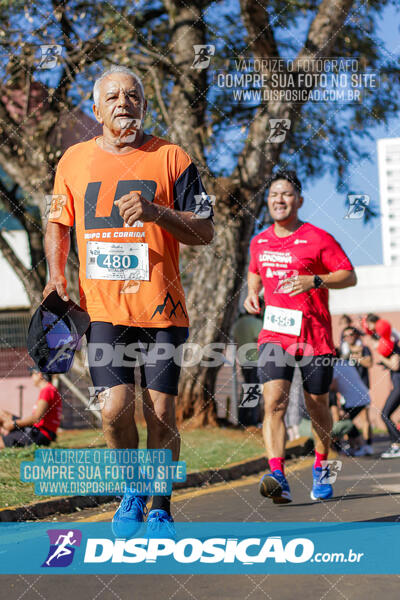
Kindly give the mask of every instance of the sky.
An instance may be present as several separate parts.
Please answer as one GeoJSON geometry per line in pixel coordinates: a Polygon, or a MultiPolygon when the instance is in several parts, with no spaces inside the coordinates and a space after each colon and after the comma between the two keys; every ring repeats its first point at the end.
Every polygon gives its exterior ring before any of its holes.
{"type": "MultiPolygon", "coordinates": [[[[351,219],[345,218],[347,211],[345,207],[346,196],[336,191],[336,179],[329,174],[322,172],[320,177],[315,177],[311,182],[302,181],[305,202],[299,214],[300,218],[328,231],[340,242],[355,266],[383,264],[382,247],[381,220],[379,216],[365,224],[362,219],[351,219]]],[[[389,137],[400,137],[400,113],[397,118],[389,119],[387,127],[378,125],[369,129],[371,140],[365,138],[362,142],[364,151],[370,153],[370,159],[350,164],[348,177],[346,178],[347,188],[355,193],[369,195],[371,207],[379,212],[379,184],[377,158],[377,139],[389,137]]],[[[371,35],[376,35],[383,57],[394,58],[400,54],[400,12],[391,5],[383,8],[375,23],[375,28],[371,35]]],[[[248,131],[242,131],[233,125],[224,132],[225,147],[217,146],[211,150],[209,159],[218,166],[230,169],[232,163],[229,152],[230,148],[240,149],[248,131]]],[[[290,34],[301,46],[309,26],[309,19],[300,20],[294,33],[291,28],[290,34]]]]}
{"type": "MultiPolygon", "coordinates": [[[[300,213],[301,218],[329,231],[341,244],[350,257],[355,266],[365,265],[382,264],[382,246],[381,221],[380,217],[374,219],[368,224],[363,224],[362,220],[344,218],[346,211],[344,206],[345,198],[336,192],[334,179],[329,175],[325,175],[318,179],[314,180],[311,186],[304,185],[304,195],[305,201],[300,213]]],[[[371,130],[372,140],[366,140],[362,143],[371,156],[370,162],[366,160],[350,166],[350,188],[356,193],[368,194],[373,204],[379,207],[379,186],[377,156],[377,142],[379,138],[400,137],[400,114],[397,119],[390,119],[387,129],[383,126],[377,126],[371,130]]],[[[377,25],[379,37],[385,40],[385,50],[398,56],[400,49],[400,22],[399,13],[392,7],[388,7],[383,11],[381,21],[377,25]]]]}

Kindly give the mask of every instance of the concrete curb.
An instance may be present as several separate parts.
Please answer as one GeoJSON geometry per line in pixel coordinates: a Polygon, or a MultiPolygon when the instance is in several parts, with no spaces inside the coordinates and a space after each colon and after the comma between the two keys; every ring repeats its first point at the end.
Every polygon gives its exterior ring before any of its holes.
{"type": "MultiPolygon", "coordinates": [[[[119,500],[119,497],[108,495],[104,496],[80,496],[62,497],[43,501],[27,505],[0,509],[0,522],[20,522],[41,519],[57,514],[66,514],[88,508],[95,508],[100,505],[119,500]]],[[[217,469],[211,469],[189,473],[185,482],[178,482],[173,485],[173,489],[182,489],[196,487],[240,479],[241,477],[255,474],[268,469],[267,457],[263,454],[252,459],[232,464],[225,468],[217,469]]],[[[312,438],[303,437],[288,443],[286,447],[286,458],[308,456],[314,447],[312,438]]]]}

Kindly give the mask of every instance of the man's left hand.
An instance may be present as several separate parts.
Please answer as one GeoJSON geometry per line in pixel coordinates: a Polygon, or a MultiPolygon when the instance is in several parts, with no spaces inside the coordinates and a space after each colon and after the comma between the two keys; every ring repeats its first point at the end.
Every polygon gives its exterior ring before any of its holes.
{"type": "Polygon", "coordinates": [[[300,275],[298,276],[294,276],[289,278],[285,280],[285,284],[288,283],[292,283],[292,289],[289,296],[295,296],[301,293],[308,291],[314,287],[314,276],[312,275],[306,276],[308,275],[300,275]]]}
{"type": "Polygon", "coordinates": [[[124,221],[128,226],[132,226],[135,221],[139,220],[145,222],[155,221],[157,217],[157,210],[154,204],[146,200],[138,192],[132,192],[123,196],[118,200],[115,203],[119,210],[119,212],[124,221]]]}

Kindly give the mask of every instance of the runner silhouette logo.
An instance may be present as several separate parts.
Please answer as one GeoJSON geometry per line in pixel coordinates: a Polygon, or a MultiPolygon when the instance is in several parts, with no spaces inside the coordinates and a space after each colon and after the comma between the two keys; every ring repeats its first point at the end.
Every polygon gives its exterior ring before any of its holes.
{"type": "Polygon", "coordinates": [[[194,213],[197,218],[209,218],[212,213],[212,206],[215,205],[215,195],[208,195],[203,191],[202,194],[194,196],[196,204],[195,208],[194,213]]]}
{"type": "Polygon", "coordinates": [[[50,542],[50,546],[48,554],[42,566],[43,567],[66,567],[70,565],[74,557],[75,548],[80,546],[82,538],[82,534],[80,530],[72,529],[52,529],[47,531],[50,542]]]}
{"type": "Polygon", "coordinates": [[[370,196],[365,194],[348,194],[348,209],[346,214],[344,218],[349,219],[361,219],[370,203],[370,196]]]}
{"type": "Polygon", "coordinates": [[[55,67],[59,64],[59,59],[62,54],[62,45],[51,44],[51,45],[40,45],[41,55],[39,64],[37,65],[37,69],[51,69],[55,67]]]}
{"type": "Polygon", "coordinates": [[[195,54],[194,60],[191,66],[191,69],[201,70],[205,69],[209,66],[211,58],[215,53],[215,46],[210,44],[206,45],[193,45],[193,49],[195,54]]]}
{"type": "Polygon", "coordinates": [[[243,383],[242,386],[243,394],[239,406],[241,408],[252,408],[258,405],[262,395],[262,384],[258,384],[248,383],[250,384],[243,383]]]}
{"type": "Polygon", "coordinates": [[[335,483],[338,475],[342,468],[342,461],[338,460],[324,460],[320,462],[322,466],[322,471],[319,480],[319,484],[331,484],[335,483]]]}
{"type": "Polygon", "coordinates": [[[280,143],[284,141],[286,137],[286,135],[290,129],[291,124],[291,120],[283,118],[284,119],[274,119],[270,118],[269,121],[270,129],[270,133],[267,142],[272,143],[280,143]]]}

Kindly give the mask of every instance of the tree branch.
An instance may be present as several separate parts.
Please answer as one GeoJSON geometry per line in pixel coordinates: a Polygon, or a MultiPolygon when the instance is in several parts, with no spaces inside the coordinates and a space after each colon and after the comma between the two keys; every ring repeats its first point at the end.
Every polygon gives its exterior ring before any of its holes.
{"type": "Polygon", "coordinates": [[[240,0],[242,18],[248,34],[248,46],[252,51],[254,56],[265,58],[275,58],[279,57],[279,53],[272,28],[270,22],[267,6],[269,4],[267,0],[240,0]]]}
{"type": "Polygon", "coordinates": [[[166,107],[164,101],[162,97],[162,93],[159,80],[158,75],[154,67],[149,67],[148,69],[152,76],[153,81],[153,85],[156,97],[159,105],[160,111],[168,127],[171,127],[172,124],[166,107]]]}
{"type": "MultiPolygon", "coordinates": [[[[259,107],[251,124],[245,146],[239,158],[237,171],[244,186],[255,185],[261,190],[265,184],[265,180],[270,174],[273,167],[279,160],[282,144],[274,144],[267,141],[269,136],[268,121],[270,117],[290,119],[292,129],[301,112],[301,104],[294,105],[290,102],[270,101],[267,105],[259,107]]],[[[300,70],[302,60],[306,58],[323,57],[328,57],[337,35],[343,26],[354,0],[322,0],[317,13],[310,26],[305,43],[297,58],[297,65],[300,70]]],[[[252,46],[252,50],[263,48],[274,52],[273,35],[269,27],[264,27],[266,40],[262,42],[259,34],[252,46]]],[[[256,0],[242,0],[242,4],[246,5],[248,10],[256,0]]],[[[257,213],[257,207],[253,199],[249,208],[257,213]]],[[[250,22],[249,26],[254,32],[254,25],[250,22]]]]}
{"type": "Polygon", "coordinates": [[[8,190],[0,178],[0,197],[4,205],[6,210],[16,218],[21,224],[25,229],[25,224],[27,216],[27,212],[25,208],[18,199],[16,194],[18,189],[18,184],[14,185],[11,190],[8,190]]]}
{"type": "Polygon", "coordinates": [[[17,195],[18,187],[16,183],[11,190],[7,189],[0,179],[0,196],[7,211],[19,221],[27,234],[30,252],[31,264],[35,267],[38,279],[43,287],[45,285],[47,272],[44,257],[43,234],[41,225],[27,209],[25,205],[20,200],[17,195]]]}
{"type": "Polygon", "coordinates": [[[178,72],[175,76],[175,83],[170,96],[169,112],[171,123],[171,136],[173,140],[183,146],[191,155],[197,164],[206,170],[206,162],[202,137],[199,129],[204,125],[206,106],[207,80],[205,70],[192,68],[194,57],[194,45],[204,45],[206,41],[206,29],[201,7],[194,1],[168,0],[166,4],[172,31],[171,38],[171,47],[174,64],[178,72]]]}
{"type": "Polygon", "coordinates": [[[298,56],[298,60],[311,56],[315,58],[328,57],[337,36],[344,24],[351,8],[355,0],[335,0],[333,3],[332,0],[322,0],[317,13],[309,28],[306,41],[298,56]]]}
{"type": "Polygon", "coordinates": [[[145,26],[149,24],[149,22],[160,17],[165,15],[166,13],[164,8],[160,8],[156,9],[154,8],[146,11],[142,13],[131,15],[126,18],[135,31],[140,30],[145,26]]]}

